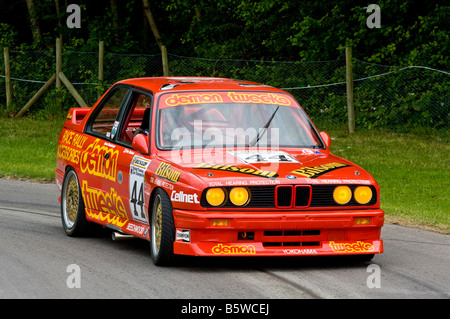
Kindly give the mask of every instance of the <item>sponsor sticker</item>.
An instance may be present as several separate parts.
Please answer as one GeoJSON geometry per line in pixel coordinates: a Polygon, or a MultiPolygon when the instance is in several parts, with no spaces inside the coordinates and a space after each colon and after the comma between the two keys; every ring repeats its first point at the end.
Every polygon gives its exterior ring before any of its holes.
{"type": "Polygon", "coordinates": [[[232,165],[223,165],[219,164],[219,165],[208,163],[202,163],[192,167],[195,169],[207,169],[216,170],[227,171],[231,172],[247,174],[249,175],[262,177],[269,178],[275,178],[279,176],[276,172],[267,171],[263,170],[257,170],[249,168],[239,167],[232,165]]]}
{"type": "Polygon", "coordinates": [[[176,231],[176,241],[179,242],[190,242],[190,230],[188,229],[181,229],[177,228],[176,231]]]}
{"type": "Polygon", "coordinates": [[[282,151],[270,151],[259,150],[255,151],[244,151],[228,152],[239,159],[245,163],[299,163],[296,159],[287,153],[282,151]]]}
{"type": "Polygon", "coordinates": [[[218,255],[222,254],[227,255],[232,255],[251,254],[256,254],[256,248],[252,245],[236,245],[218,244],[212,248],[212,252],[218,255]]]}
{"type": "Polygon", "coordinates": [[[329,244],[330,248],[335,252],[344,253],[365,252],[369,252],[374,251],[374,247],[373,244],[361,241],[358,241],[353,243],[343,242],[338,242],[330,241],[329,244]]]}
{"type": "Polygon", "coordinates": [[[196,204],[200,203],[198,199],[198,194],[189,194],[185,193],[182,191],[178,192],[174,190],[173,190],[171,194],[171,200],[175,202],[192,203],[196,203],[196,204]]]}
{"type": "Polygon", "coordinates": [[[125,206],[121,198],[115,189],[111,187],[109,194],[95,188],[89,188],[87,179],[82,181],[81,189],[86,208],[87,209],[92,209],[98,211],[104,212],[111,215],[125,218],[127,217],[126,212],[125,206]]]}
{"type": "Polygon", "coordinates": [[[295,248],[297,249],[284,249],[282,250],[284,254],[291,255],[317,255],[317,251],[314,249],[299,249],[295,248]]]}
{"type": "Polygon", "coordinates": [[[291,172],[291,174],[296,174],[304,177],[311,178],[315,178],[320,176],[326,173],[340,168],[349,167],[350,165],[339,163],[334,162],[332,163],[324,164],[319,166],[311,167],[303,167],[299,169],[297,169],[291,172]]]}
{"type": "Polygon", "coordinates": [[[126,227],[127,230],[134,233],[142,236],[148,227],[141,226],[133,223],[129,222],[127,226],[126,227]]]}
{"type": "Polygon", "coordinates": [[[155,173],[155,175],[165,179],[172,182],[178,182],[179,179],[181,174],[180,172],[176,170],[171,168],[171,164],[163,162],[161,162],[158,167],[155,173]]]}
{"type": "Polygon", "coordinates": [[[144,170],[147,169],[147,168],[151,161],[144,158],[138,156],[134,156],[133,161],[132,159],[131,165],[144,169],[144,170]]]}
{"type": "Polygon", "coordinates": [[[107,213],[96,211],[93,210],[88,208],[85,208],[86,215],[92,219],[95,219],[102,222],[108,224],[106,225],[114,226],[119,230],[126,224],[127,220],[122,218],[121,217],[112,215],[107,213]]]}
{"type": "Polygon", "coordinates": [[[132,214],[133,219],[142,222],[146,223],[147,219],[146,212],[144,206],[145,176],[146,167],[147,168],[151,161],[144,158],[138,156],[134,156],[130,164],[129,179],[129,203],[132,214]]]}
{"type": "Polygon", "coordinates": [[[258,104],[278,105],[291,106],[293,104],[289,97],[284,94],[259,92],[242,92],[237,92],[204,93],[178,93],[168,94],[162,97],[162,104],[169,107],[176,106],[209,103],[207,104],[216,103],[235,103],[258,104]]]}
{"type": "Polygon", "coordinates": [[[107,179],[115,182],[116,178],[117,164],[119,155],[119,151],[112,148],[109,145],[116,146],[108,143],[104,143],[104,145],[99,145],[101,139],[97,139],[91,144],[82,152],[80,160],[80,168],[82,173],[87,173],[91,175],[107,179]],[[108,158],[108,160],[98,160],[102,158],[108,158]]]}

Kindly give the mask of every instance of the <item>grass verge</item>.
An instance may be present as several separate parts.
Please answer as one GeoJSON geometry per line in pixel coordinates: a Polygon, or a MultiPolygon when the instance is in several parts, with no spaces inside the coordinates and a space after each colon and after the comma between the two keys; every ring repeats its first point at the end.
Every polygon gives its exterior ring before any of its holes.
{"type": "Polygon", "coordinates": [[[329,132],[333,139],[330,150],[335,154],[345,158],[364,168],[371,173],[380,185],[381,193],[381,206],[386,214],[386,220],[391,223],[398,223],[403,225],[420,226],[444,233],[450,234],[450,198],[449,194],[450,178],[450,149],[448,141],[448,135],[426,134],[406,134],[382,132],[358,132],[352,135],[342,132],[329,132]]]}
{"type": "Polygon", "coordinates": [[[64,120],[39,120],[28,118],[0,118],[0,177],[8,176],[12,178],[29,179],[45,182],[53,181],[55,177],[56,159],[56,153],[59,134],[63,126],[64,120]]]}
{"type": "MultiPolygon", "coordinates": [[[[349,135],[344,131],[327,131],[333,139],[331,147],[332,152],[361,166],[373,175],[381,187],[381,205],[386,214],[386,222],[430,229],[450,235],[450,207],[448,190],[450,185],[450,150],[448,135],[387,133],[367,131],[349,135]]],[[[0,177],[27,179],[44,182],[54,181],[57,142],[64,120],[49,120],[0,118],[0,177]]]]}

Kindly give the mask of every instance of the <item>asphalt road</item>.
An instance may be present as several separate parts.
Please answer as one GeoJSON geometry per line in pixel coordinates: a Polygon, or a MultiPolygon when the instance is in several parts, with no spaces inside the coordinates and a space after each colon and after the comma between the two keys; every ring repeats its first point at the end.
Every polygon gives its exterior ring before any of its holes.
{"type": "Polygon", "coordinates": [[[386,253],[376,256],[371,262],[356,262],[347,258],[333,257],[265,258],[182,258],[177,266],[164,268],[154,266],[151,261],[148,242],[141,240],[112,241],[107,232],[94,238],[70,238],[65,235],[61,225],[57,189],[55,185],[0,179],[0,298],[49,298],[95,298],[206,299],[295,299],[299,298],[326,299],[338,298],[355,299],[377,298],[392,299],[402,298],[417,299],[450,299],[450,236],[421,230],[386,224],[382,233],[386,253]]]}

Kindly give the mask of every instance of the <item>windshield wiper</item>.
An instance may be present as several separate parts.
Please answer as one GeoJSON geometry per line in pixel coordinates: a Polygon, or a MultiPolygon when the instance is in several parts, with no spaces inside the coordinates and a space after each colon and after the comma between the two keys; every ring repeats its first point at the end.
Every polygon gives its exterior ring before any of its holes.
{"type": "Polygon", "coordinates": [[[258,132],[257,136],[249,143],[249,147],[251,147],[255,145],[265,133],[266,132],[268,127],[270,126],[271,122],[272,121],[280,106],[278,105],[276,110],[273,113],[266,124],[264,126],[262,130],[258,132]]]}

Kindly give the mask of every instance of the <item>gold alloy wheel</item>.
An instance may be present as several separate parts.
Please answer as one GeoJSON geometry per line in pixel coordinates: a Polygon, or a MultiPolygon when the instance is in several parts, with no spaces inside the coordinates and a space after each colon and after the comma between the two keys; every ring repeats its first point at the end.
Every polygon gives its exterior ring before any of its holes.
{"type": "Polygon", "coordinates": [[[63,181],[61,192],[61,218],[64,230],[69,237],[81,237],[92,234],[97,229],[97,225],[94,225],[87,220],[85,214],[85,208],[79,181],[76,171],[72,168],[69,168],[65,174],[63,181]]]}
{"type": "Polygon", "coordinates": [[[157,250],[159,251],[161,243],[162,229],[162,205],[160,197],[158,195],[157,199],[155,215],[155,223],[154,227],[155,237],[155,242],[157,250]]]}
{"type": "Polygon", "coordinates": [[[173,245],[175,234],[174,222],[173,217],[173,212],[170,200],[166,192],[162,189],[155,189],[156,194],[152,202],[151,217],[150,244],[151,253],[154,264],[159,266],[163,265],[167,265],[171,263],[173,258],[173,245]]]}
{"type": "Polygon", "coordinates": [[[67,217],[70,222],[71,223],[75,223],[79,206],[79,198],[78,185],[76,179],[72,174],[69,181],[68,181],[66,197],[65,196],[66,204],[66,211],[67,217]]]}

